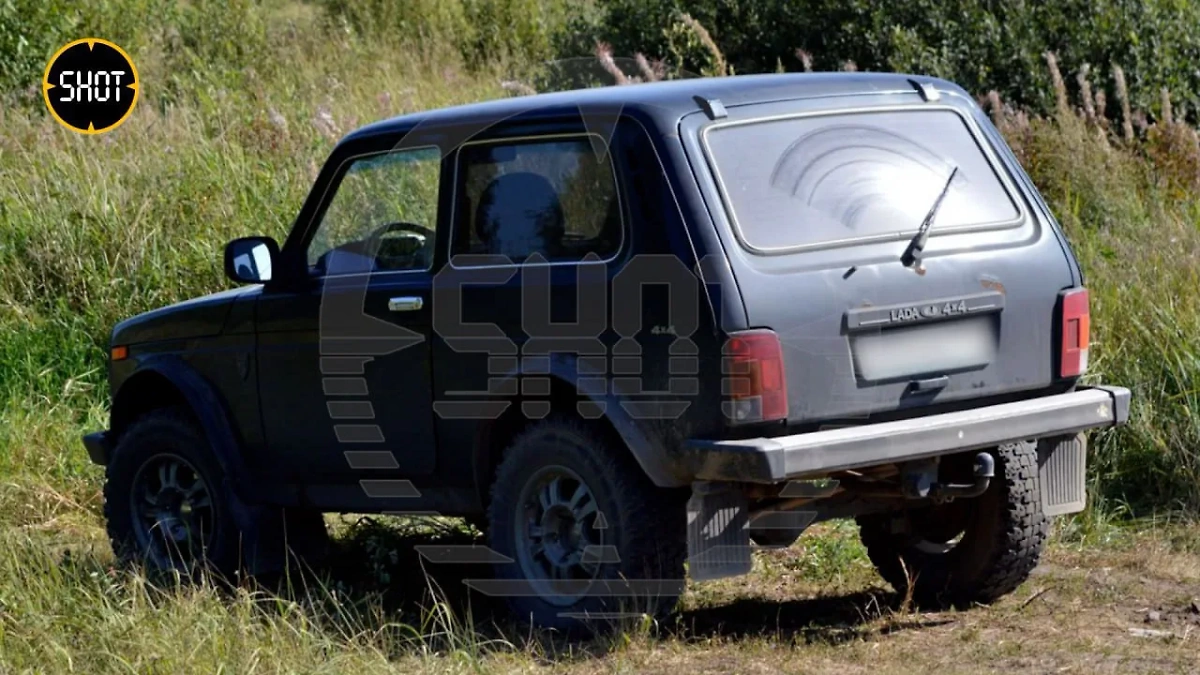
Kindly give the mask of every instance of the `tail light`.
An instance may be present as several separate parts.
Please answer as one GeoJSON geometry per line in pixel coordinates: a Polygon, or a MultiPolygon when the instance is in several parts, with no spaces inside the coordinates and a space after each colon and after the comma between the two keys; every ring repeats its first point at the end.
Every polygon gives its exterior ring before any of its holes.
{"type": "Polygon", "coordinates": [[[1061,292],[1061,327],[1060,376],[1064,378],[1076,377],[1085,373],[1088,365],[1089,333],[1090,328],[1089,297],[1087,289],[1081,288],[1061,292]]]}
{"type": "Polygon", "coordinates": [[[724,405],[726,415],[735,423],[745,423],[787,419],[788,407],[785,372],[780,341],[776,333],[770,330],[754,330],[732,334],[726,344],[723,362],[723,393],[726,398],[724,405]]]}

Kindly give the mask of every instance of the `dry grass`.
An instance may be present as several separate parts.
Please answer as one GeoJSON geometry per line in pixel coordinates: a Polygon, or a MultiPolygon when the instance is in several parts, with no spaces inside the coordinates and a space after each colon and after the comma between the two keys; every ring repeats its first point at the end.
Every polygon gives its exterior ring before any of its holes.
{"type": "Polygon", "coordinates": [[[1019,669],[1037,672],[1188,672],[1200,655],[1200,613],[1191,604],[1200,591],[1200,524],[1143,523],[1137,528],[1108,528],[1086,540],[1060,534],[1031,582],[994,606],[943,612],[914,611],[880,584],[864,559],[853,526],[835,523],[818,527],[790,549],[759,553],[750,576],[691,586],[674,620],[662,625],[633,622],[607,637],[582,641],[514,630],[495,606],[465,595],[457,581],[467,571],[423,568],[413,547],[425,543],[470,540],[469,532],[391,520],[343,527],[337,564],[280,590],[243,586],[228,590],[207,583],[189,587],[152,586],[134,571],[111,568],[103,548],[49,545],[60,538],[78,543],[77,534],[48,528],[32,533],[5,532],[0,571],[0,670],[218,672],[477,672],[737,672],[892,673],[924,671],[985,672],[1019,669]]]}
{"type": "MultiPolygon", "coordinates": [[[[0,398],[0,671],[99,672],[412,672],[882,672],[1011,670],[1094,672],[1187,672],[1200,658],[1191,596],[1200,594],[1200,526],[1142,520],[1127,529],[1105,524],[1108,517],[1197,507],[1200,493],[1200,211],[1197,134],[1164,104],[1154,121],[1132,108],[1121,69],[1113,68],[1119,124],[1104,117],[1103,86],[1088,97],[1089,71],[1075,76],[1082,95],[1074,109],[1061,72],[1055,79],[1061,111],[1054,119],[1032,118],[990,94],[985,104],[1067,231],[1085,269],[1094,302],[1093,377],[1134,387],[1137,402],[1130,427],[1097,437],[1093,455],[1094,510],[1064,527],[1039,575],[1015,596],[993,607],[939,614],[914,613],[880,586],[847,524],[829,525],[790,550],[759,555],[751,577],[693,587],[671,625],[635,625],[604,641],[577,643],[513,632],[501,615],[477,605],[472,630],[463,626],[468,603],[457,580],[433,570],[432,585],[392,581],[425,578],[411,546],[446,533],[407,525],[346,527],[339,563],[306,588],[153,587],[135,571],[112,568],[99,514],[100,471],[86,462],[77,434],[104,425],[107,401],[100,369],[107,329],[126,315],[223,287],[217,255],[224,239],[254,233],[283,235],[322,158],[340,134],[373,118],[532,90],[502,62],[466,68],[459,53],[430,41],[402,44],[368,40],[318,24],[306,4],[288,3],[277,14],[243,23],[268,26],[270,60],[255,68],[199,70],[185,55],[167,56],[178,37],[165,27],[134,51],[145,81],[162,83],[121,130],[99,138],[79,138],[54,125],[35,105],[5,106],[0,116],[0,398]],[[1167,631],[1165,638],[1135,637],[1130,627],[1167,631]]],[[[624,80],[664,78],[662,64],[643,58],[623,62],[606,53],[624,80]]],[[[703,26],[682,24],[719,75],[729,67],[703,26]]],[[[235,16],[206,39],[239,30],[235,16]]],[[[797,52],[807,71],[813,57],[797,52]]],[[[237,52],[218,43],[211,53],[237,52]]]]}
{"type": "Polygon", "coordinates": [[[705,50],[711,55],[712,63],[712,75],[721,76],[732,74],[724,55],[705,26],[686,12],[681,12],[678,16],[678,21],[693,33],[705,50]]]}

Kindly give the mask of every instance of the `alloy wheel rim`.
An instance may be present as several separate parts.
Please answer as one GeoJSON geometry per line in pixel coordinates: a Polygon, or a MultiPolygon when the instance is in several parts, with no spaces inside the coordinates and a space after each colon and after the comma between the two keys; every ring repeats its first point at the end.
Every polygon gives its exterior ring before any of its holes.
{"type": "Polygon", "coordinates": [[[184,458],[173,454],[159,454],[146,461],[135,475],[131,492],[131,509],[133,516],[133,527],[140,549],[160,568],[190,569],[201,558],[212,543],[216,521],[216,508],[208,485],[198,470],[184,458]]]}
{"type": "Polygon", "coordinates": [[[530,477],[522,490],[517,505],[516,552],[523,576],[538,595],[549,603],[560,606],[572,605],[585,595],[598,574],[604,561],[601,552],[606,540],[606,524],[601,516],[593,491],[578,474],[560,465],[543,468],[530,477]]]}

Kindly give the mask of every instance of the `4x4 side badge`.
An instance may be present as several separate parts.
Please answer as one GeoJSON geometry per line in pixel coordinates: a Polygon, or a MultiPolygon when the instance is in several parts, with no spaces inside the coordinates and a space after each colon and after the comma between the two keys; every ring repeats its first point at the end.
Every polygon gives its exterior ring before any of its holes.
{"type": "Polygon", "coordinates": [[[99,134],[115,129],[130,116],[138,99],[140,84],[136,68],[127,53],[114,43],[99,38],[84,38],[67,44],[55,53],[46,68],[42,84],[43,97],[50,112],[56,121],[71,130],[86,134],[99,134]]]}

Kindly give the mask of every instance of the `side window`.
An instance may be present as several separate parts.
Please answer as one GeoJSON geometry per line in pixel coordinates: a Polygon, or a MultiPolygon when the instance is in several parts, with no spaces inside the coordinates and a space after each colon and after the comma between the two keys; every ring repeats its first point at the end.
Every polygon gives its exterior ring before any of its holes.
{"type": "Polygon", "coordinates": [[[591,252],[605,260],[615,254],[622,243],[621,211],[610,153],[596,153],[589,136],[475,143],[463,146],[458,154],[457,197],[452,256],[463,254],[504,256],[513,263],[522,263],[535,251],[554,263],[578,261],[591,252]]]}
{"type": "Polygon", "coordinates": [[[426,270],[431,267],[436,226],[441,154],[438,148],[420,148],[386,153],[353,160],[343,175],[308,248],[308,264],[319,273],[327,275],[381,271],[426,270]]]}

